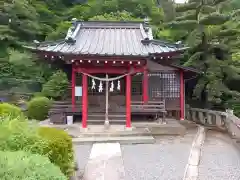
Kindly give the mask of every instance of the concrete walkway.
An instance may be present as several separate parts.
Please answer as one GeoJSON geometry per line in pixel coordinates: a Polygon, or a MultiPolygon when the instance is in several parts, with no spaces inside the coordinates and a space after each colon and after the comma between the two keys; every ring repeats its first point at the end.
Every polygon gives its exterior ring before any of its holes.
{"type": "Polygon", "coordinates": [[[81,170],[84,171],[84,180],[151,180],[216,180],[240,180],[240,159],[239,152],[231,142],[231,139],[224,135],[219,133],[206,132],[202,127],[197,130],[191,130],[184,136],[176,136],[158,137],[155,144],[143,144],[127,145],[116,143],[96,143],[92,145],[76,145],[75,150],[78,163],[81,170]]]}

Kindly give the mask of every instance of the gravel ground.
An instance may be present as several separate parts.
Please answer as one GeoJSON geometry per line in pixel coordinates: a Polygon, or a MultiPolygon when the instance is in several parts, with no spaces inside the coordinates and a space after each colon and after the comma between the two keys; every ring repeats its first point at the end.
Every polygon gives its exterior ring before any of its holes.
{"type": "Polygon", "coordinates": [[[80,171],[83,171],[87,163],[91,150],[92,146],[90,145],[76,145],[74,146],[75,154],[76,157],[75,157],[78,164],[78,167],[80,171]]]}
{"type": "Polygon", "coordinates": [[[167,137],[159,139],[156,144],[150,145],[152,144],[126,145],[122,145],[122,154],[124,163],[125,173],[125,180],[182,180],[184,173],[185,167],[187,163],[191,147],[195,132],[193,132],[183,137],[171,137],[167,138],[167,137]]]}
{"type": "MultiPolygon", "coordinates": [[[[192,143],[195,136],[196,131],[192,131],[183,137],[162,137],[157,139],[155,144],[121,145],[122,155],[125,172],[125,176],[124,180],[182,180],[189,156],[192,143]]],[[[240,153],[233,144],[230,143],[231,139],[219,133],[208,133],[203,147],[202,148],[202,154],[200,162],[198,180],[240,180],[240,153]]],[[[74,146],[76,157],[80,171],[83,171],[87,163],[91,150],[92,145],[77,145],[74,146]]]]}
{"type": "Polygon", "coordinates": [[[205,141],[204,146],[202,149],[202,156],[200,161],[199,172],[199,176],[198,180],[239,180],[240,178],[240,154],[236,147],[231,144],[231,139],[227,137],[219,134],[220,133],[217,133],[213,134],[209,134],[205,141]]]}

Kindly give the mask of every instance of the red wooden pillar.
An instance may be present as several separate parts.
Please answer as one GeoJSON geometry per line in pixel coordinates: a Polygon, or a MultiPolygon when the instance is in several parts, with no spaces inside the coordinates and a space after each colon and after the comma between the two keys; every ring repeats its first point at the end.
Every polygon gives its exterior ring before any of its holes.
{"type": "Polygon", "coordinates": [[[88,110],[88,89],[87,76],[86,74],[82,74],[82,128],[87,128],[87,124],[88,110]]]}
{"type": "Polygon", "coordinates": [[[142,98],[144,103],[147,103],[148,101],[148,73],[147,68],[144,68],[143,77],[142,85],[143,89],[143,96],[142,94],[143,97],[142,98]]]}
{"type": "Polygon", "coordinates": [[[126,128],[131,128],[131,76],[129,73],[126,77],[126,128]]]}
{"type": "Polygon", "coordinates": [[[185,99],[184,95],[185,97],[184,92],[184,85],[185,87],[184,80],[184,73],[182,69],[180,72],[180,120],[184,120],[184,97],[185,99]]]}
{"type": "Polygon", "coordinates": [[[72,82],[71,86],[72,90],[71,88],[72,92],[72,111],[74,112],[76,108],[75,96],[75,92],[76,80],[76,72],[74,67],[72,64],[72,71],[71,84],[72,82]]]}

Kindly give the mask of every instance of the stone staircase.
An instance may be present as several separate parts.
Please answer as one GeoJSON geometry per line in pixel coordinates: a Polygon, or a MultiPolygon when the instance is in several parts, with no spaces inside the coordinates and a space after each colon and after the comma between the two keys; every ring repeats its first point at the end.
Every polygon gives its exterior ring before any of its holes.
{"type": "MultiPolygon", "coordinates": [[[[74,114],[74,121],[81,122],[82,114],[82,106],[81,102],[77,101],[75,106],[76,110],[74,113],[72,113],[72,107],[71,102],[70,100],[67,100],[63,101],[55,101],[49,111],[50,120],[52,116],[59,116],[63,115],[63,113],[69,114],[74,114]]],[[[89,108],[87,124],[92,124],[99,125],[104,124],[105,118],[105,112],[104,108],[96,106],[95,107],[91,107],[89,108]]],[[[125,113],[117,113],[110,110],[108,117],[110,123],[113,124],[125,124],[125,121],[126,117],[125,113]]],[[[56,120],[57,122],[54,121],[53,123],[62,124],[66,123],[66,120],[62,119],[61,117],[57,117],[56,120]]]]}
{"type": "MultiPolygon", "coordinates": [[[[105,118],[105,113],[89,113],[88,116],[88,124],[104,124],[105,118]]],[[[124,126],[125,122],[126,116],[125,114],[109,113],[108,115],[108,119],[110,124],[123,124],[124,126]]]]}

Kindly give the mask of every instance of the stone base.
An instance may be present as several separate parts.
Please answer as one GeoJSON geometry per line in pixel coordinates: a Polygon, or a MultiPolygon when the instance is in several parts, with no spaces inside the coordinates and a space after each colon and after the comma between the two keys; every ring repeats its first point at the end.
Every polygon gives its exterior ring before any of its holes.
{"type": "Polygon", "coordinates": [[[72,141],[75,144],[85,144],[102,143],[112,143],[129,144],[153,144],[155,143],[155,139],[151,136],[101,136],[95,136],[91,137],[83,137],[73,138],[72,141]]]}
{"type": "Polygon", "coordinates": [[[132,131],[133,129],[133,127],[125,127],[125,130],[128,131],[132,131]]]}
{"type": "Polygon", "coordinates": [[[89,131],[89,128],[82,128],[81,126],[80,131],[81,132],[83,132],[84,133],[89,131]]]}
{"type": "Polygon", "coordinates": [[[166,135],[178,135],[182,136],[185,135],[186,131],[186,127],[185,127],[178,122],[180,121],[174,120],[170,120],[166,122],[168,123],[166,124],[161,124],[156,122],[150,123],[144,123],[146,122],[138,123],[133,123],[134,127],[136,127],[136,129],[143,128],[148,128],[148,129],[153,136],[166,135]]]}

